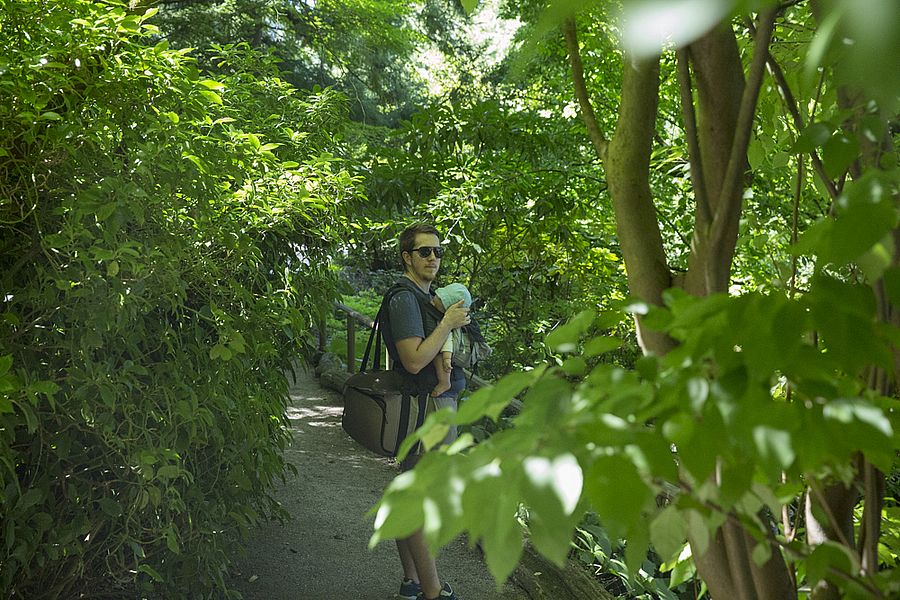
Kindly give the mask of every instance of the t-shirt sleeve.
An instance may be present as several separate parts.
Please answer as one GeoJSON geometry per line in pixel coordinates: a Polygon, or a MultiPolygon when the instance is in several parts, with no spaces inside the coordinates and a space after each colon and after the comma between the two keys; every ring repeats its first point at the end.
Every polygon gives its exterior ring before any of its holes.
{"type": "Polygon", "coordinates": [[[395,342],[404,339],[415,337],[425,339],[425,335],[420,307],[412,292],[408,291],[402,291],[397,293],[392,297],[389,305],[391,333],[395,342]]]}

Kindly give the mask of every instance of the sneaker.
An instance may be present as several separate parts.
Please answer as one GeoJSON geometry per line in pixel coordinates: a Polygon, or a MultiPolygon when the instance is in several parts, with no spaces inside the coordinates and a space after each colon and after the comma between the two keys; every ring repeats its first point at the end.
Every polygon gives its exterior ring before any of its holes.
{"type": "MultiPolygon", "coordinates": [[[[433,600],[458,600],[458,598],[453,591],[448,583],[444,583],[438,598],[433,600]]],[[[429,600],[425,597],[424,592],[420,592],[418,596],[418,600],[429,600]]]]}
{"type": "Polygon", "coordinates": [[[404,579],[401,584],[397,597],[402,600],[417,600],[421,591],[420,584],[409,579],[404,579]]]}

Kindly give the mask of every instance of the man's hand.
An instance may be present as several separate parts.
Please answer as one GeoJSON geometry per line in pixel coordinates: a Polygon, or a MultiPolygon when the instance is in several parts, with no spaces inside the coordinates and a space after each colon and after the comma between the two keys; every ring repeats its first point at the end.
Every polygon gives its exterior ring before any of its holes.
{"type": "Polygon", "coordinates": [[[451,306],[447,309],[443,318],[442,319],[442,323],[450,329],[455,329],[463,326],[469,324],[470,320],[469,314],[469,309],[463,307],[463,301],[461,300],[451,306]]]}

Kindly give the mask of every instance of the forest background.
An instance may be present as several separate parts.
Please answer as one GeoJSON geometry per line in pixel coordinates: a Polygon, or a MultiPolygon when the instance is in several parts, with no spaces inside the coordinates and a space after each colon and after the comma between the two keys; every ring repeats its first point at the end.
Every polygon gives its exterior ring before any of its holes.
{"type": "Polygon", "coordinates": [[[259,519],[285,516],[268,493],[284,472],[286,378],[295,357],[312,360],[318,347],[314,329],[340,297],[371,312],[395,264],[395,236],[406,223],[428,219],[445,233],[444,281],[464,281],[482,301],[479,311],[496,352],[481,371],[499,382],[471,396],[457,415],[438,414],[420,435],[429,444],[452,422],[468,428],[460,444],[429,456],[413,476],[400,478],[380,504],[374,541],[423,527],[435,547],[465,530],[482,544],[493,575],[504,579],[520,557],[523,537],[557,563],[572,555],[614,577],[617,594],[660,597],[781,598],[888,597],[900,593],[896,381],[900,271],[897,265],[897,101],[900,90],[900,13],[892,0],[754,2],[717,0],[609,3],[433,0],[99,2],[0,1],[0,232],[0,587],[7,596],[32,598],[143,593],[210,596],[225,592],[230,548],[259,519]],[[513,420],[500,414],[517,395],[526,409],[513,420]]]}

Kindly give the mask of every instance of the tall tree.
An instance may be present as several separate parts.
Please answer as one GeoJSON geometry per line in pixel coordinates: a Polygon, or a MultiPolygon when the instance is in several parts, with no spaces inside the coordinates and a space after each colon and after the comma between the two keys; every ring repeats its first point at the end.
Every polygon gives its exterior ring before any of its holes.
{"type": "MultiPolygon", "coordinates": [[[[650,538],[664,556],[681,551],[682,539],[714,598],[796,598],[799,577],[792,566],[800,562],[817,598],[846,593],[887,597],[896,590],[896,576],[879,572],[876,548],[883,490],[880,471],[890,469],[898,440],[889,410],[896,349],[889,335],[896,290],[897,163],[888,125],[896,109],[896,81],[869,82],[856,71],[899,42],[896,30],[867,45],[867,35],[883,27],[858,16],[846,2],[819,3],[818,24],[806,3],[765,3],[752,20],[741,3],[710,2],[629,3],[618,26],[625,38],[616,127],[610,134],[595,108],[578,37],[579,26],[610,18],[601,7],[582,14],[561,1],[546,21],[562,20],[574,88],[589,140],[607,178],[643,350],[647,357],[633,374],[595,361],[611,344],[603,336],[587,341],[578,354],[580,336],[594,329],[593,314],[586,312],[548,336],[547,343],[564,355],[576,352],[559,367],[509,375],[493,389],[477,393],[459,415],[443,418],[458,423],[499,412],[512,395],[529,388],[517,427],[461,455],[458,447],[422,462],[423,481],[439,469],[450,479],[466,481],[463,491],[426,490],[405,479],[383,498],[376,538],[419,524],[397,513],[414,510],[423,497],[441,507],[439,520],[423,519],[435,545],[463,527],[484,540],[494,574],[506,575],[519,551],[509,513],[523,501],[529,509],[532,539],[538,549],[559,560],[578,509],[591,506],[610,529],[628,537],[629,562],[637,565],[650,538]],[[751,141],[765,138],[757,108],[767,70],[791,121],[781,149],[797,155],[793,214],[810,194],[804,168],[808,161],[831,209],[797,244],[794,251],[816,259],[797,265],[783,292],[728,298],[745,196],[759,181],[748,168],[751,141]],[[686,273],[673,273],[658,221],[660,198],[655,197],[651,155],[659,137],[660,49],[675,42],[682,130],[690,167],[694,225],[686,273]],[[806,65],[804,75],[785,75],[772,41],[805,31],[790,41],[806,51],[789,59],[806,65]],[[803,425],[834,432],[837,421],[843,423],[845,440],[827,447],[800,434],[803,425]],[[788,517],[779,525],[772,516],[801,513],[795,493],[805,486],[807,544],[799,544],[797,523],[788,517]],[[499,494],[496,511],[478,516],[471,512],[490,494],[499,494]],[[865,506],[858,539],[854,539],[853,510],[861,496],[865,506]],[[661,509],[652,500],[659,492],[669,498],[661,509]],[[806,291],[797,297],[795,283],[803,279],[806,291]],[[659,23],[673,23],[659,39],[659,23]],[[677,463],[669,454],[669,444],[677,448],[677,463]]],[[[435,418],[420,438],[436,440],[443,423],[435,418]]],[[[872,1],[874,12],[889,20],[888,2],[872,1]]]]}

